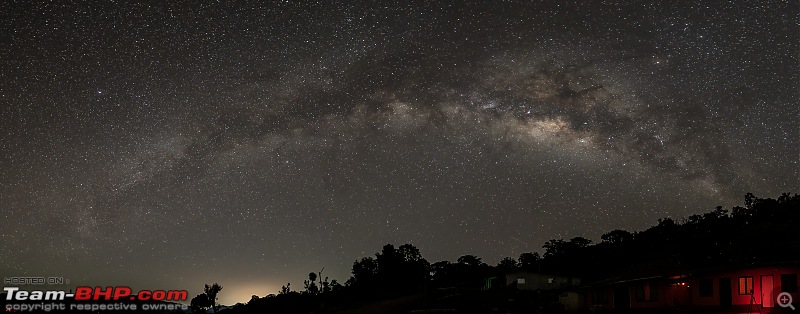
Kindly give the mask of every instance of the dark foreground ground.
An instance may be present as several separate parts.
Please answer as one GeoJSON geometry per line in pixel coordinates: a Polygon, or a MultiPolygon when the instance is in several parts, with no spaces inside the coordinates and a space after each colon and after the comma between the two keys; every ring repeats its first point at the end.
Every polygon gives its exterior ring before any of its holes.
{"type": "Polygon", "coordinates": [[[417,295],[370,303],[365,305],[350,308],[326,309],[318,311],[318,313],[401,313],[421,314],[428,313],[507,313],[511,314],[522,313],[621,313],[637,314],[642,313],[695,313],[712,314],[757,313],[769,314],[776,313],[800,313],[787,308],[776,307],[772,308],[743,307],[724,310],[709,308],[702,309],[686,308],[653,309],[641,310],[582,309],[575,311],[566,311],[561,304],[557,303],[557,295],[545,295],[530,291],[498,290],[497,291],[453,292],[439,291],[427,296],[417,295]]]}
{"type": "MultiPolygon", "coordinates": [[[[617,313],[628,314],[651,313],[701,313],[706,314],[761,313],[765,314],[782,313],[800,313],[787,308],[776,307],[772,308],[744,307],[739,307],[728,310],[723,310],[712,308],[699,309],[695,308],[672,308],[639,310],[631,309],[627,310],[593,309],[585,308],[573,311],[567,311],[562,304],[558,303],[558,294],[551,294],[511,289],[501,289],[485,291],[459,291],[455,289],[439,289],[423,294],[418,294],[392,299],[368,302],[348,306],[342,305],[324,304],[314,310],[300,309],[293,307],[280,310],[274,313],[315,313],[350,314],[375,313],[398,314],[453,313],[506,313],[510,314],[523,313],[545,314],[550,313],[617,313]]],[[[125,314],[143,313],[154,314],[192,314],[191,310],[174,310],[170,311],[160,310],[140,310],[132,310],[109,311],[4,311],[8,313],[38,313],[125,314]]],[[[242,308],[231,307],[219,311],[218,314],[239,314],[252,313],[242,308]]],[[[798,304],[794,304],[795,308],[800,309],[798,304]]],[[[213,314],[210,309],[207,314],[213,314]]]]}

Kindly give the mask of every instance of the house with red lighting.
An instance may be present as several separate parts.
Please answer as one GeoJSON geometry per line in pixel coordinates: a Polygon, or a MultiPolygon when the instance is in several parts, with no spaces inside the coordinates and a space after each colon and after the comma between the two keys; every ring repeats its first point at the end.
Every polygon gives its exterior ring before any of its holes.
{"type": "MultiPolygon", "coordinates": [[[[786,310],[777,301],[778,296],[785,292],[793,299],[795,308],[799,307],[798,278],[800,265],[789,265],[762,267],[735,267],[677,272],[673,273],[612,279],[596,282],[585,287],[585,297],[586,307],[595,311],[611,310],[639,310],[645,312],[657,309],[681,311],[687,310],[696,311],[711,311],[761,313],[772,313],[786,310]]],[[[783,306],[789,298],[784,298],[783,306]]]]}
{"type": "Polygon", "coordinates": [[[757,305],[762,309],[769,310],[775,308],[778,295],[784,292],[788,293],[794,300],[798,300],[798,273],[800,273],[800,266],[784,266],[778,267],[749,268],[703,273],[698,273],[690,282],[695,289],[691,290],[691,298],[695,307],[729,309],[737,310],[755,307],[751,305],[757,305]]]}

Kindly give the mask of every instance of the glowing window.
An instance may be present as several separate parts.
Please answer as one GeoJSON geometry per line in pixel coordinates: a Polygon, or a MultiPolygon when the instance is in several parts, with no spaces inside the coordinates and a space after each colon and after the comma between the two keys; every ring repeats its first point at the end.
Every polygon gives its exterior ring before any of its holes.
{"type": "Polygon", "coordinates": [[[753,292],[753,277],[751,276],[749,277],[739,277],[738,293],[741,295],[752,294],[753,292]]]}

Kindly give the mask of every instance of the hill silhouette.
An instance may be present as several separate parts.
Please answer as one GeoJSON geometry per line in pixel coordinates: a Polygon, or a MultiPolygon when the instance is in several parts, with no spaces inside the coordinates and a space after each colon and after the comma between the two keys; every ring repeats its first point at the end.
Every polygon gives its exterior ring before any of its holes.
{"type": "MultiPolygon", "coordinates": [[[[595,243],[584,237],[550,240],[543,245],[544,253],[541,257],[537,252],[522,252],[518,258],[505,257],[495,266],[486,265],[478,256],[465,255],[454,261],[428,262],[412,244],[404,244],[396,248],[390,244],[385,245],[374,257],[364,257],[354,262],[351,276],[344,285],[326,283],[328,279],[316,278],[325,289],[311,289],[307,280],[304,291],[293,291],[288,283],[280,293],[261,297],[255,296],[245,304],[238,304],[225,312],[235,313],[310,313],[333,312],[368,312],[378,309],[382,312],[403,312],[430,309],[442,306],[462,312],[479,312],[490,309],[492,301],[514,296],[524,298],[525,291],[490,292],[481,290],[503,289],[506,285],[504,275],[517,271],[538,272],[582,277],[585,282],[612,277],[635,276],[644,272],[658,272],[667,273],[680,270],[700,270],[708,268],[757,266],[783,264],[800,265],[800,241],[796,229],[800,221],[800,195],[784,193],[776,199],[759,198],[749,193],[744,196],[744,206],[735,206],[729,210],[720,206],[706,213],[692,215],[680,220],[669,218],[659,219],[656,225],[641,231],[612,230],[602,235],[601,242],[595,243]]],[[[527,296],[534,300],[540,296],[527,296]]]]}

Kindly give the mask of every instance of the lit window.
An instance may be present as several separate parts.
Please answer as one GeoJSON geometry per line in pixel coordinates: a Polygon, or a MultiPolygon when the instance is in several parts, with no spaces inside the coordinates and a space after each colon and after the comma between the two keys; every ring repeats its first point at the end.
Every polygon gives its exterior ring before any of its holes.
{"type": "Polygon", "coordinates": [[[517,280],[517,284],[525,284],[526,281],[525,278],[518,278],[517,280]]]}
{"type": "Polygon", "coordinates": [[[739,277],[739,284],[738,293],[741,295],[752,294],[753,292],[753,277],[739,277]]]}

